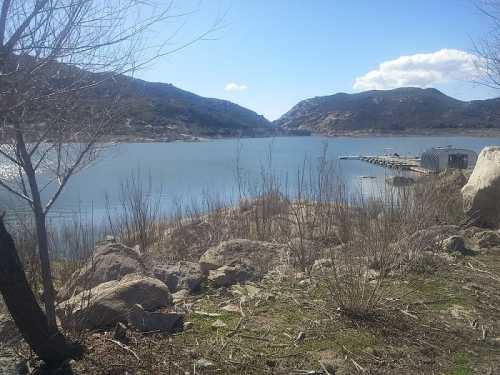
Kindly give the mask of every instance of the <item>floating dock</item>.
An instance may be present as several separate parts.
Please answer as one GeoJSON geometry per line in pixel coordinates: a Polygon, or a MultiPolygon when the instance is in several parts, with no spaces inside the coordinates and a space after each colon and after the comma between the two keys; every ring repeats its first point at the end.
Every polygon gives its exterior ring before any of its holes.
{"type": "Polygon", "coordinates": [[[358,160],[381,166],[382,167],[401,170],[406,171],[410,171],[423,174],[431,174],[432,171],[422,167],[420,163],[420,158],[416,157],[406,157],[391,155],[392,156],[385,155],[383,156],[342,156],[338,159],[343,160],[358,160]]]}

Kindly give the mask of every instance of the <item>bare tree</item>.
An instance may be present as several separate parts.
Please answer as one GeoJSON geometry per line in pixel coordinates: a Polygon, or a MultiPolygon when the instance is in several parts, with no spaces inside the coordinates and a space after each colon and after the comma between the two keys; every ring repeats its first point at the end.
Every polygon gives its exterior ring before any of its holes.
{"type": "MultiPolygon", "coordinates": [[[[120,92],[131,80],[120,74],[130,73],[158,58],[185,46],[169,47],[169,40],[155,46],[147,42],[149,34],[154,26],[174,17],[184,17],[187,13],[174,14],[173,2],[131,0],[0,0],[0,119],[1,133],[0,156],[10,167],[10,175],[0,177],[0,186],[29,204],[34,215],[42,273],[45,311],[51,327],[56,328],[55,297],[50,262],[46,217],[71,177],[97,158],[104,137],[111,132],[118,119],[120,92]]],[[[215,25],[204,34],[192,39],[188,44],[201,39],[216,29],[215,25]]]]}
{"type": "Polygon", "coordinates": [[[495,89],[500,89],[500,0],[476,0],[475,3],[478,10],[490,21],[491,27],[488,33],[482,38],[475,42],[475,51],[478,58],[478,67],[481,74],[481,78],[480,82],[485,85],[495,89]]]}

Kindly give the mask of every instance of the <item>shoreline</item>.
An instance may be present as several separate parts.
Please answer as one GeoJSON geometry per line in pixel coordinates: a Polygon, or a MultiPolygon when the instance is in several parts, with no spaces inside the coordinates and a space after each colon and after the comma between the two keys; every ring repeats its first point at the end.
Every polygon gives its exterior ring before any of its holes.
{"type": "Polygon", "coordinates": [[[377,132],[359,132],[317,133],[312,133],[309,135],[294,135],[290,134],[249,136],[233,136],[221,137],[192,136],[192,138],[180,139],[167,139],[163,138],[155,139],[148,137],[133,137],[119,138],[111,137],[105,142],[126,143],[183,143],[181,142],[191,143],[204,142],[216,140],[245,139],[280,138],[320,137],[331,138],[397,138],[420,137],[472,137],[483,138],[496,137],[500,138],[500,130],[495,131],[483,132],[482,131],[460,132],[415,132],[407,133],[395,132],[391,133],[377,132]]]}
{"type": "MultiPolygon", "coordinates": [[[[248,135],[239,136],[235,135],[221,136],[223,135],[214,136],[183,134],[179,136],[170,137],[163,135],[159,135],[155,137],[143,135],[110,135],[99,139],[96,143],[100,144],[107,143],[123,144],[132,143],[191,143],[206,142],[216,140],[253,139],[276,138],[288,138],[292,137],[296,138],[305,137],[346,138],[397,138],[420,137],[457,137],[500,138],[500,129],[490,130],[446,131],[419,131],[397,132],[356,131],[321,133],[312,132],[309,134],[298,134],[288,133],[248,135]]],[[[88,142],[83,139],[78,141],[65,142],[68,143],[83,143],[88,142]]],[[[8,144],[0,139],[0,144],[8,144]]],[[[44,143],[51,143],[50,139],[44,143]]]]}

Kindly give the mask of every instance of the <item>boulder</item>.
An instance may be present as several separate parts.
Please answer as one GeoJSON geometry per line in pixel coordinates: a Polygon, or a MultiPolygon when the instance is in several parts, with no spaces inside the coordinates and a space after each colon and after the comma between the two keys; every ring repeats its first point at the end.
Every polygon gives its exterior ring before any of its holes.
{"type": "Polygon", "coordinates": [[[481,248],[486,248],[499,247],[500,245],[500,235],[499,233],[495,231],[491,231],[487,230],[488,231],[483,231],[475,233],[473,237],[473,241],[477,243],[477,245],[481,248]]]}
{"type": "Polygon", "coordinates": [[[162,265],[156,266],[153,270],[153,275],[167,285],[171,293],[174,293],[180,290],[185,289],[191,291],[197,291],[200,287],[201,283],[205,279],[205,275],[201,271],[200,265],[194,262],[180,261],[174,264],[162,265]]]}
{"type": "Polygon", "coordinates": [[[456,235],[449,237],[441,242],[441,245],[444,251],[451,253],[458,253],[463,254],[465,255],[470,253],[470,250],[467,249],[464,238],[461,236],[456,235]]]}
{"type": "Polygon", "coordinates": [[[250,267],[243,264],[236,264],[233,266],[222,266],[215,270],[210,270],[208,276],[208,283],[214,287],[227,287],[239,283],[243,283],[257,279],[257,276],[253,268],[250,267]]]}
{"type": "Polygon", "coordinates": [[[58,306],[58,313],[64,326],[68,326],[91,329],[105,328],[114,326],[119,322],[125,323],[130,310],[135,304],[140,304],[146,311],[153,311],[160,308],[172,305],[172,298],[167,286],[159,280],[137,274],[130,274],[119,280],[114,280],[99,285],[87,291],[81,292],[58,306]]]}
{"type": "Polygon", "coordinates": [[[128,322],[131,327],[141,332],[153,332],[155,331],[169,333],[182,331],[184,324],[184,315],[173,312],[151,312],[145,311],[141,305],[137,304],[130,309],[128,317],[128,322]]]}
{"type": "Polygon", "coordinates": [[[249,266],[254,269],[257,274],[261,276],[278,264],[283,258],[285,251],[284,245],[260,241],[254,241],[243,239],[236,239],[234,240],[224,241],[217,246],[210,248],[201,256],[199,261],[202,272],[207,273],[211,270],[215,270],[223,266],[233,266],[237,264],[249,266]]]}
{"type": "Polygon", "coordinates": [[[467,183],[462,189],[462,193],[464,204],[464,210],[469,217],[474,220],[475,224],[483,227],[498,228],[500,224],[500,147],[486,147],[481,152],[479,156],[474,170],[467,183]]]}
{"type": "Polygon", "coordinates": [[[181,257],[187,254],[193,254],[198,258],[207,248],[207,244],[210,244],[212,229],[210,225],[202,219],[197,220],[189,220],[183,221],[177,225],[173,226],[165,231],[163,243],[166,244],[165,251],[177,257],[181,257]]]}
{"type": "Polygon", "coordinates": [[[114,280],[120,280],[123,276],[134,273],[144,273],[144,267],[139,254],[133,249],[112,241],[107,241],[97,247],[94,254],[81,269],[77,270],[71,277],[69,281],[59,290],[58,296],[58,300],[63,301],[67,300],[73,296],[106,282],[114,280]]]}

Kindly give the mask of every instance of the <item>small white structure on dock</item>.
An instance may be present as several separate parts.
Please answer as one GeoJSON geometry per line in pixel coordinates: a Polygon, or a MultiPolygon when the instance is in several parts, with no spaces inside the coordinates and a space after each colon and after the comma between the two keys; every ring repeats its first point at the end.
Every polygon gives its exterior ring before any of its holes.
{"type": "Polygon", "coordinates": [[[438,147],[425,151],[421,156],[421,167],[432,171],[437,172],[447,169],[473,169],[477,160],[477,153],[471,150],[454,148],[450,146],[447,147],[438,147]]]}

